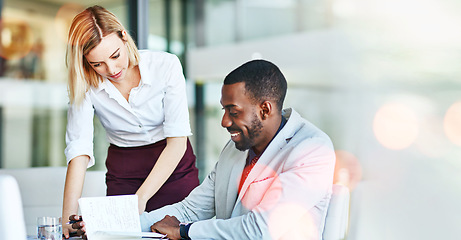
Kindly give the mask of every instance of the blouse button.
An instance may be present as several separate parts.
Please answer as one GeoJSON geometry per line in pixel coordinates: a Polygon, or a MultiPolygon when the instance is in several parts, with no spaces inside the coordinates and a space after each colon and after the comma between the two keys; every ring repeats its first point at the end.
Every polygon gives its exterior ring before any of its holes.
{"type": "Polygon", "coordinates": [[[141,127],[142,129],[142,125],[138,125],[140,129],[141,127]]]}

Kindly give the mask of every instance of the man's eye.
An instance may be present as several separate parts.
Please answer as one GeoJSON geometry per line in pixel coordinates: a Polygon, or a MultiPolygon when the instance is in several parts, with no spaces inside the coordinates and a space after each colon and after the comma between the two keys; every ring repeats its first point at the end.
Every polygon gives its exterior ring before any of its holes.
{"type": "Polygon", "coordinates": [[[231,115],[229,116],[236,117],[237,115],[237,113],[233,112],[228,113],[231,115]]]}

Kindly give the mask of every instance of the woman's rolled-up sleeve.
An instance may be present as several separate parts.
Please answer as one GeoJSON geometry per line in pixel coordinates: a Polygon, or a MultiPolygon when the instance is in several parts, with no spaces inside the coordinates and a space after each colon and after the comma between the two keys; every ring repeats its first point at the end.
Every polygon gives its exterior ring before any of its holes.
{"type": "Polygon", "coordinates": [[[174,55],[172,55],[172,59],[169,71],[166,75],[166,82],[164,102],[165,119],[164,122],[164,131],[165,137],[171,137],[188,136],[192,135],[190,127],[188,107],[186,93],[186,86],[181,64],[178,58],[174,55]]]}
{"type": "Polygon", "coordinates": [[[94,165],[95,161],[94,159],[93,146],[93,133],[94,129],[93,122],[94,114],[94,110],[88,91],[82,103],[78,107],[74,104],[69,104],[66,136],[66,145],[65,153],[67,164],[74,158],[82,155],[86,155],[90,157],[88,168],[94,165]]]}

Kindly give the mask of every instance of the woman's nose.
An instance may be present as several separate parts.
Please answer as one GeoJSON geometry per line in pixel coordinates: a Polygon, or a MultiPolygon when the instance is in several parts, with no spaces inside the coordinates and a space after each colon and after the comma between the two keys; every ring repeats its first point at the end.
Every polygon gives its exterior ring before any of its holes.
{"type": "Polygon", "coordinates": [[[115,69],[116,71],[115,65],[111,63],[107,63],[106,65],[107,71],[109,75],[113,75],[116,74],[115,69]]]}

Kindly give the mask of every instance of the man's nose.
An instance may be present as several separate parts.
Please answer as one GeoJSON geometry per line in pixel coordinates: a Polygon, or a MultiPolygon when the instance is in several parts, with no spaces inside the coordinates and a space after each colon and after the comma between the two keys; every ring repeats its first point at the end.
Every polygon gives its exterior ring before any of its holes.
{"type": "Polygon", "coordinates": [[[232,125],[232,121],[230,120],[229,115],[226,111],[223,115],[221,123],[221,125],[223,128],[227,128],[231,126],[232,125]]]}

